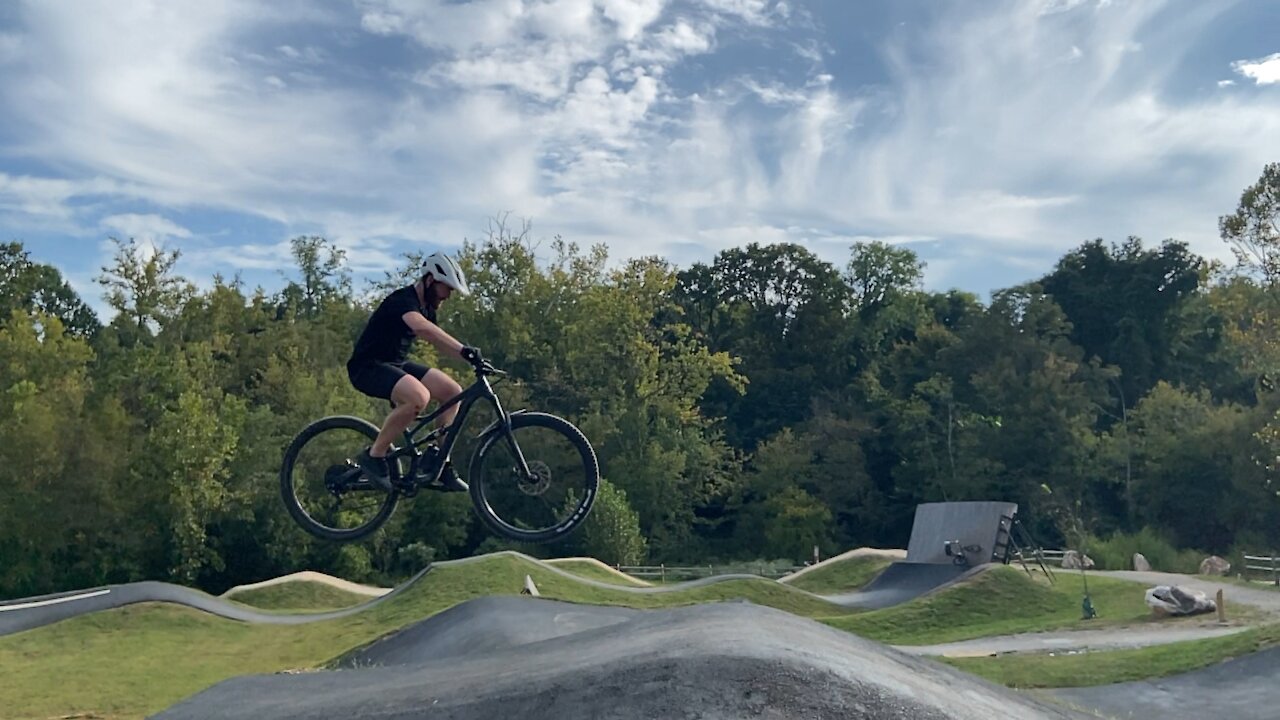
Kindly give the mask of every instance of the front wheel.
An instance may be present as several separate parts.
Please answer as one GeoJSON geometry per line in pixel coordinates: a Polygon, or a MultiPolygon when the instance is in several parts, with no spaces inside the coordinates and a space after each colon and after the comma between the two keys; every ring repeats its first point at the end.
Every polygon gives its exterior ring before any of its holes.
{"type": "Polygon", "coordinates": [[[364,419],[346,416],[334,416],[318,420],[299,433],[284,454],[280,479],[282,499],[291,517],[308,533],[325,540],[348,542],[362,538],[376,530],[388,520],[398,502],[399,493],[387,493],[366,479],[353,462],[357,455],[377,438],[378,428],[364,419]]]}
{"type": "Polygon", "coordinates": [[[595,500],[600,476],[597,458],[589,442],[575,426],[560,417],[543,413],[519,413],[510,416],[510,433],[498,428],[484,436],[471,458],[468,481],[470,494],[478,514],[491,530],[510,540],[531,543],[551,542],[569,534],[586,519],[595,500]]]}

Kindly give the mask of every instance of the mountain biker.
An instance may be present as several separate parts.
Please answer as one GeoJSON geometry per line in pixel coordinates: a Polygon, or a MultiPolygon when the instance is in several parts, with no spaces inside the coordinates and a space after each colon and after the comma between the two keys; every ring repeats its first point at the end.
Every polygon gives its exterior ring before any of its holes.
{"type": "MultiPolygon", "coordinates": [[[[388,294],[373,312],[355,344],[347,365],[349,380],[356,389],[368,396],[389,400],[393,407],[374,442],[360,453],[356,462],[370,480],[390,493],[393,489],[386,457],[394,439],[402,434],[433,398],[443,405],[461,392],[461,385],[442,371],[408,360],[408,354],[416,338],[424,339],[446,354],[470,363],[478,356],[478,351],[459,342],[436,324],[437,308],[456,291],[463,296],[471,294],[463,272],[454,259],[438,251],[425,259],[418,281],[388,294]]],[[[447,460],[440,480],[446,490],[462,490],[447,460]]],[[[442,428],[453,422],[458,410],[456,404],[441,415],[440,424],[442,428]]]]}

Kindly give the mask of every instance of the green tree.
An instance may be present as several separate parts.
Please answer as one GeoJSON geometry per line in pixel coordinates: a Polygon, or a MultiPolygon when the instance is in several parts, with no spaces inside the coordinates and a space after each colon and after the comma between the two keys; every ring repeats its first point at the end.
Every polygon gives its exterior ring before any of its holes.
{"type": "Polygon", "coordinates": [[[647,555],[647,543],[640,531],[639,518],[628,502],[626,493],[602,477],[593,509],[574,539],[577,549],[582,555],[598,559],[608,564],[635,565],[642,563],[647,555]]]}
{"type": "Polygon", "coordinates": [[[209,528],[227,508],[227,467],[234,454],[245,410],[243,404],[234,398],[221,397],[213,401],[195,392],[185,392],[179,397],[175,408],[165,412],[151,432],[147,446],[147,462],[138,470],[140,482],[157,481],[164,484],[167,496],[166,512],[170,531],[170,570],[175,578],[188,583],[194,581],[206,566],[218,571],[222,570],[224,560],[209,543],[209,528]]]}
{"type": "Polygon", "coordinates": [[[1219,217],[1220,235],[1232,248],[1240,267],[1256,272],[1268,286],[1274,286],[1280,279],[1280,163],[1268,163],[1258,181],[1243,191],[1236,213],[1219,217]]]}
{"type": "Polygon", "coordinates": [[[924,265],[912,250],[879,241],[855,243],[852,247],[844,278],[852,293],[854,305],[860,314],[871,315],[891,303],[894,299],[921,289],[924,265]]]}
{"type": "Polygon", "coordinates": [[[1070,324],[1069,338],[1084,351],[1086,357],[1098,357],[1104,364],[1118,366],[1122,372],[1113,388],[1117,401],[1130,407],[1160,379],[1168,379],[1173,347],[1183,329],[1179,326],[1181,306],[1198,291],[1207,271],[1207,264],[1182,242],[1166,241],[1157,249],[1145,250],[1140,239],[1131,237],[1123,245],[1107,248],[1100,239],[1088,242],[1059,259],[1054,271],[1040,281],[1041,288],[1061,308],[1070,324]]]}
{"type": "Polygon", "coordinates": [[[194,285],[174,272],[174,268],[181,254],[179,250],[152,249],[138,245],[133,238],[126,242],[111,237],[117,248],[111,265],[103,267],[97,281],[107,289],[107,301],[123,318],[127,318],[139,334],[146,336],[161,328],[177,313],[184,303],[194,292],[194,285]]]}
{"type": "MultiPolygon", "coordinates": [[[[1123,515],[1124,507],[1099,507],[1092,502],[1095,485],[1119,483],[1119,478],[1106,475],[1098,459],[1097,419],[1107,406],[1107,372],[1085,358],[1081,349],[1069,340],[1070,325],[1054,300],[1032,285],[995,293],[988,312],[960,331],[963,343],[948,354],[952,377],[968,379],[956,394],[977,421],[969,430],[978,436],[980,471],[968,475],[974,482],[960,490],[963,494],[952,499],[996,499],[1016,501],[1030,518],[1048,519],[1040,504],[1046,499],[1042,487],[1051,489],[1054,504],[1062,508],[1083,505],[1090,516],[1099,513],[1123,515]]],[[[1053,527],[1045,525],[1039,537],[1048,538],[1053,527]]]]}
{"type": "Polygon", "coordinates": [[[0,591],[6,596],[32,594],[57,590],[68,572],[65,563],[72,532],[83,526],[68,514],[65,502],[83,489],[83,479],[68,474],[76,431],[82,424],[82,411],[88,391],[87,367],[92,353],[85,340],[67,334],[60,320],[50,315],[31,315],[16,309],[0,327],[0,417],[6,419],[0,425],[0,483],[5,489],[6,500],[0,507],[0,591]]]}
{"type": "Polygon", "coordinates": [[[317,236],[297,236],[290,241],[292,255],[299,271],[300,279],[289,281],[281,293],[284,304],[295,309],[298,315],[309,318],[314,318],[330,305],[350,302],[352,290],[350,274],[345,265],[346,252],[324,238],[317,236]]]}
{"type": "MultiPolygon", "coordinates": [[[[1237,406],[1216,404],[1206,391],[1188,392],[1160,382],[1137,406],[1132,416],[1136,458],[1134,489],[1136,512],[1140,522],[1169,530],[1179,546],[1224,552],[1231,546],[1235,532],[1245,527],[1229,525],[1232,495],[1247,483],[1237,483],[1250,476],[1258,479],[1258,471],[1248,469],[1250,457],[1258,457],[1251,434],[1256,424],[1249,414],[1237,406]]],[[[1255,517],[1274,516],[1275,497],[1254,507],[1255,517]]],[[[1260,499],[1256,491],[1250,491],[1247,496],[1260,499]]]]}
{"type": "Polygon", "coordinates": [[[20,242],[0,243],[0,319],[7,319],[14,310],[57,317],[68,333],[82,337],[92,337],[101,326],[95,315],[53,266],[33,262],[20,242]]]}
{"type": "Polygon", "coordinates": [[[674,293],[688,324],[712,352],[723,352],[742,360],[738,370],[747,380],[745,393],[729,382],[712,382],[700,405],[705,416],[726,418],[726,436],[732,444],[749,451],[765,438],[810,416],[814,396],[825,386],[841,387],[848,377],[842,351],[850,293],[835,268],[795,244],[754,245],[722,251],[710,266],[697,264],[679,273],[674,293]]]}

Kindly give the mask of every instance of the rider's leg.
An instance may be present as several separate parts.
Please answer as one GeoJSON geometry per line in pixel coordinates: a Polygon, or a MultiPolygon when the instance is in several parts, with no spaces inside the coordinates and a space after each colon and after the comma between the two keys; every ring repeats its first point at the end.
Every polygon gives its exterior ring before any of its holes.
{"type": "MultiPolygon", "coordinates": [[[[429,390],[433,398],[442,405],[448,402],[462,392],[460,385],[444,372],[433,368],[422,375],[422,382],[429,390]]],[[[441,468],[440,483],[446,490],[457,491],[465,490],[467,486],[459,484],[449,458],[445,458],[441,468]]],[[[438,424],[438,428],[445,428],[452,424],[458,413],[459,408],[456,404],[442,413],[438,424]]]]}
{"type": "Polygon", "coordinates": [[[427,405],[431,399],[431,392],[416,378],[406,373],[395,385],[391,393],[390,400],[395,407],[385,420],[381,429],[370,450],[370,455],[374,457],[385,457],[393,441],[402,435],[415,418],[427,405]]]}
{"type": "MultiPolygon", "coordinates": [[[[461,386],[452,378],[441,370],[432,368],[422,376],[422,384],[428,389],[430,396],[442,405],[450,401],[462,391],[461,386]]],[[[438,427],[443,428],[452,424],[459,410],[459,406],[455,405],[442,413],[438,427]]]]}

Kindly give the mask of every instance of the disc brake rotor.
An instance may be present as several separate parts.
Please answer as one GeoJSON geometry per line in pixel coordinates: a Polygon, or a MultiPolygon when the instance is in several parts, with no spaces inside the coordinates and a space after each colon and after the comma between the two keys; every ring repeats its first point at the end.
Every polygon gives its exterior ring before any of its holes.
{"type": "Polygon", "coordinates": [[[546,492],[551,483],[551,470],[545,462],[535,460],[526,462],[532,477],[522,477],[518,483],[519,489],[528,496],[539,496],[546,492]]]}

